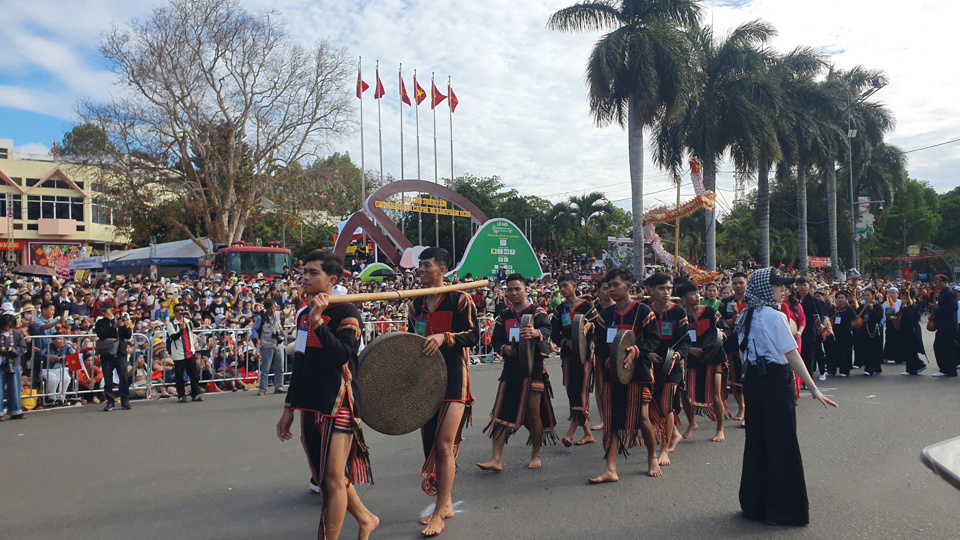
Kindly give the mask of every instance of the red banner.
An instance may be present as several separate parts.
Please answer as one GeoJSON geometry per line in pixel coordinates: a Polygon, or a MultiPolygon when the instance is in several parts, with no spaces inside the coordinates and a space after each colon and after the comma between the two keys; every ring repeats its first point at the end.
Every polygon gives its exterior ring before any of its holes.
{"type": "Polygon", "coordinates": [[[828,257],[815,257],[811,256],[807,258],[809,259],[808,266],[811,268],[825,268],[830,267],[831,259],[828,257]]]}
{"type": "Polygon", "coordinates": [[[906,266],[902,266],[904,267],[901,267],[901,279],[905,281],[911,281],[910,271],[910,267],[906,266]]]}

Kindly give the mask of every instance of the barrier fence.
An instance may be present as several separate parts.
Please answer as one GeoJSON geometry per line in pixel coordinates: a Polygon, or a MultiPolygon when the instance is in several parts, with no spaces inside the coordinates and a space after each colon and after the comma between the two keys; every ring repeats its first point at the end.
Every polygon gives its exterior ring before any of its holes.
{"type": "MultiPolygon", "coordinates": [[[[26,335],[25,340],[34,353],[24,356],[21,373],[26,373],[36,393],[25,397],[37,398],[43,403],[89,400],[94,397],[103,398],[105,374],[97,381],[98,365],[85,366],[85,358],[90,355],[93,362],[96,357],[96,334],[26,335]]],[[[193,331],[197,339],[197,361],[201,387],[209,391],[230,389],[248,388],[259,380],[261,352],[251,338],[251,329],[198,329],[193,331]]],[[[134,333],[129,341],[128,374],[114,373],[114,393],[120,376],[130,377],[130,393],[132,398],[158,397],[165,394],[174,395],[174,365],[167,350],[165,331],[152,334],[134,333]]],[[[491,362],[495,358],[490,344],[493,328],[493,317],[482,316],[477,319],[480,327],[480,342],[470,350],[471,362],[491,362]]],[[[384,334],[408,330],[405,320],[365,321],[362,338],[366,344],[384,334]]],[[[280,346],[284,376],[289,376],[292,367],[283,346],[280,346]]],[[[284,326],[284,333],[288,343],[293,340],[292,326],[284,326]]]]}

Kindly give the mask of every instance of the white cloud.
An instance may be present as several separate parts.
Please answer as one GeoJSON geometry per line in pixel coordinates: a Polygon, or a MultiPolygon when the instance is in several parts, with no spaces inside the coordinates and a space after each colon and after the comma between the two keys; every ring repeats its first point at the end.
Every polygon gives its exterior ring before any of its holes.
{"type": "MultiPolygon", "coordinates": [[[[597,129],[588,108],[583,73],[587,58],[600,33],[568,34],[549,31],[544,25],[550,14],[575,0],[490,0],[482,3],[447,0],[390,0],[358,2],[327,0],[245,0],[245,4],[258,11],[266,4],[282,13],[292,37],[305,44],[328,38],[335,44],[346,47],[351,57],[364,56],[364,79],[373,85],[374,61],[379,58],[387,97],[382,104],[384,171],[400,178],[400,103],[397,93],[397,67],[402,62],[409,93],[414,67],[428,93],[430,71],[435,71],[444,93],[449,74],[461,103],[454,117],[455,174],[497,175],[524,194],[545,195],[602,188],[612,200],[629,198],[626,133],[617,126],[597,129]]],[[[934,0],[913,4],[907,9],[891,0],[813,0],[800,4],[771,0],[724,2],[712,9],[705,3],[705,20],[715,22],[719,35],[749,19],[762,17],[780,30],[773,45],[784,51],[803,44],[832,52],[831,60],[841,69],[861,65],[885,70],[891,83],[875,97],[888,104],[899,120],[889,140],[907,150],[960,137],[960,108],[955,99],[960,81],[942,59],[951,48],[953,2],[934,0]]],[[[109,89],[103,70],[91,56],[99,35],[112,22],[146,17],[159,0],[133,0],[121,3],[104,0],[70,3],[45,0],[12,3],[0,38],[15,45],[0,62],[0,77],[31,67],[54,74],[62,84],[56,89],[19,85],[0,88],[0,105],[68,117],[78,95],[104,96],[109,89]]],[[[928,180],[941,192],[957,186],[952,171],[960,166],[959,144],[910,154],[910,176],[928,180]]],[[[364,99],[365,165],[378,169],[377,106],[369,90],[364,99]]],[[[427,101],[420,108],[422,178],[434,178],[433,118],[427,101]]],[[[647,204],[675,201],[667,176],[653,165],[648,155],[645,161],[647,204]]],[[[450,174],[449,115],[443,104],[437,114],[438,167],[441,178],[450,174]]],[[[413,110],[403,105],[405,177],[416,177],[416,154],[413,110]]],[[[360,160],[359,131],[333,144],[360,160]]],[[[733,174],[719,175],[724,204],[732,203],[733,174]]]]}
{"type": "Polygon", "coordinates": [[[14,149],[15,154],[34,154],[45,155],[49,153],[50,149],[46,144],[40,143],[30,143],[20,146],[15,146],[14,149]]]}

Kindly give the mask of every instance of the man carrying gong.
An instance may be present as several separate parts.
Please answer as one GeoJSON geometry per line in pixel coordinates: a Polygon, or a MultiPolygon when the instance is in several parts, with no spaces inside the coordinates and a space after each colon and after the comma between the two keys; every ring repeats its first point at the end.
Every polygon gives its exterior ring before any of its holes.
{"type": "MultiPolygon", "coordinates": [[[[428,495],[437,497],[434,512],[419,522],[427,527],[421,532],[425,536],[435,536],[444,530],[444,520],[454,516],[452,488],[456,471],[456,459],[462,439],[462,430],[471,422],[473,398],[469,378],[469,349],[480,341],[475,304],[467,293],[460,291],[415,298],[409,314],[408,330],[426,338],[422,352],[429,357],[440,350],[446,366],[447,384],[443,403],[437,414],[421,428],[421,432],[425,461],[422,471],[422,488],[428,495]]],[[[446,249],[431,246],[420,254],[419,275],[421,287],[442,287],[444,274],[448,271],[451,256],[446,249]]]]}

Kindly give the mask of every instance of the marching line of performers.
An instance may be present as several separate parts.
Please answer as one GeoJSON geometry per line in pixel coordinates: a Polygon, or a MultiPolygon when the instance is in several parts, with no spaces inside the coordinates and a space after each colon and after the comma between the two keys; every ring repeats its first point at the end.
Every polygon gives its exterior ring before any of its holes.
{"type": "MultiPolygon", "coordinates": [[[[768,374],[790,374],[789,400],[794,404],[802,384],[822,404],[836,406],[816,388],[811,373],[848,375],[853,366],[862,366],[866,375],[880,374],[884,357],[907,364],[905,373],[916,374],[924,369],[915,289],[881,291],[866,288],[857,294],[838,290],[828,298],[820,292],[811,294],[809,281],[781,278],[773,268],[732,276],[732,295],[720,300],[716,284],[707,284],[705,299],[695,283],[663,273],[652,274],[644,284],[647,297],[637,300],[633,273],[618,267],[605,274],[596,299],[580,298],[576,276],[562,276],[558,282],[564,301],[550,312],[528,299],[525,276],[516,274],[506,277],[507,306],[495,319],[491,346],[503,360],[496,398],[484,433],[491,437],[492,458],[476,465],[484,471],[501,471],[506,442],[523,426],[529,432],[530,470],[542,467],[541,448],[543,444],[585,445],[595,442],[594,431],[602,431],[605,467],[590,483],[616,482],[618,456],[626,458],[634,447],[645,447],[649,477],[661,476],[672,452],[698,429],[697,416],[705,416],[716,425],[712,441],[724,442],[724,420],[734,420],[747,428],[747,440],[792,438],[789,464],[780,463],[780,456],[745,459],[740,498],[746,517],[777,523],[806,523],[806,494],[796,438],[796,418],[792,410],[783,409],[778,417],[749,410],[749,402],[785,404],[787,385],[766,383],[768,374]],[[790,518],[773,517],[744,503],[744,486],[782,469],[790,471],[791,499],[804,509],[790,518]],[[543,361],[558,351],[569,405],[569,430],[560,438],[552,402],[553,387],[543,361]],[[582,362],[574,351],[573,320],[576,315],[584,315],[583,335],[590,341],[591,358],[582,362]],[[637,339],[622,358],[614,358],[613,344],[619,330],[631,330],[637,339]],[[760,326],[773,324],[776,331],[750,334],[748,322],[756,318],[760,326]],[[621,385],[615,361],[634,371],[631,381],[621,385]],[[600,421],[590,426],[590,392],[594,394],[600,421]],[[749,344],[761,341],[776,351],[758,356],[749,344]],[[532,368],[522,358],[520,347],[533,343],[532,368]],[[727,391],[734,395],[738,412],[726,408],[727,391]],[[749,290],[763,291],[763,301],[750,297],[749,290]],[[774,305],[777,318],[763,314],[774,305]],[[788,336],[774,344],[772,335],[788,336]],[[782,421],[786,430],[770,429],[782,421]]],[[[301,438],[315,484],[324,497],[318,538],[338,538],[347,511],[357,519],[361,538],[368,538],[380,522],[361,502],[353,485],[372,481],[372,469],[360,425],[363,392],[356,378],[363,316],[352,303],[329,304],[329,297],[343,270],[343,261],[325,250],[304,257],[303,288],[310,302],[297,313],[296,341],[288,346],[295,365],[277,435],[283,441],[290,440],[295,411],[300,410],[301,438]]],[[[463,428],[470,426],[474,399],[470,386],[469,351],[480,339],[475,305],[466,293],[456,292],[418,298],[411,306],[407,329],[424,337],[424,354],[442,353],[449,379],[441,410],[421,429],[424,454],[421,489],[437,501],[433,512],[420,520],[424,537],[440,534],[453,512],[452,492],[463,428]]],[[[952,354],[952,361],[939,366],[945,375],[956,374],[957,301],[952,289],[938,283],[939,296],[932,317],[937,327],[936,356],[952,354]]],[[[422,287],[441,286],[452,259],[443,248],[429,248],[420,255],[419,278],[422,287]]]]}

